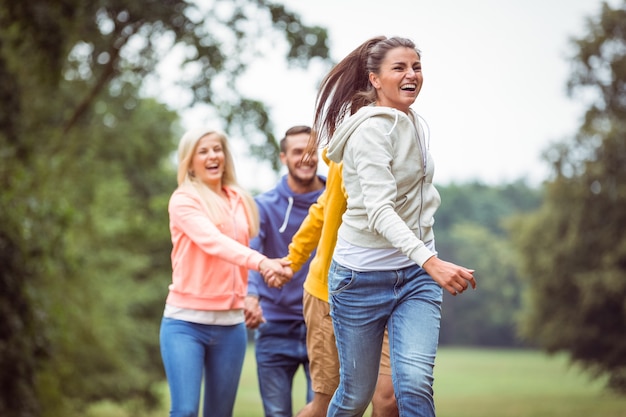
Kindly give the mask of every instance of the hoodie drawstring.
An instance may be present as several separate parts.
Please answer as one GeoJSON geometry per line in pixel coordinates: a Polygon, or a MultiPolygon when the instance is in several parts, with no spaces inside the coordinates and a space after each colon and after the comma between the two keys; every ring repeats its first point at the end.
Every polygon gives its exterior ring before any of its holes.
{"type": "Polygon", "coordinates": [[[288,205],[283,223],[279,229],[279,232],[282,233],[286,230],[288,223],[291,210],[293,206],[294,201],[292,196],[288,197],[288,205]]]}

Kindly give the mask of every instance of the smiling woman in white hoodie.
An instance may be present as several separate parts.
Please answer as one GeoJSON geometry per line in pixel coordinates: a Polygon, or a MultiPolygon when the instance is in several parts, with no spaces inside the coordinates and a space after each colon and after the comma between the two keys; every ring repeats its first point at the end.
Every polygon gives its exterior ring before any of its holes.
{"type": "Polygon", "coordinates": [[[377,37],[363,43],[339,63],[324,79],[317,99],[314,126],[317,144],[328,145],[328,158],[337,163],[343,162],[343,179],[347,196],[347,209],[343,216],[328,278],[331,310],[340,363],[340,383],[331,401],[327,416],[361,416],[371,399],[376,383],[384,329],[388,327],[393,384],[400,416],[435,416],[432,385],[433,370],[438,342],[441,314],[442,288],[455,295],[476,286],[472,270],[437,258],[433,226],[435,213],[440,204],[440,197],[433,184],[434,165],[417,115],[410,107],[418,96],[423,81],[420,53],[413,42],[404,38],[377,37]]]}

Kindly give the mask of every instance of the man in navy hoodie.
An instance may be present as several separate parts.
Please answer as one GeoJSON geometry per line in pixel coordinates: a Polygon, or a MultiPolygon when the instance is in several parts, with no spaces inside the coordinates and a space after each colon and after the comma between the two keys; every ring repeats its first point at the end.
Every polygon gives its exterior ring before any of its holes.
{"type": "MultiPolygon", "coordinates": [[[[306,346],[306,328],[303,316],[303,283],[308,271],[308,261],[293,277],[290,281],[280,288],[270,288],[257,271],[251,271],[249,275],[248,295],[246,299],[246,323],[249,328],[255,328],[255,348],[259,386],[266,417],[289,417],[293,416],[292,403],[292,387],[294,376],[299,368],[303,366],[307,381],[307,402],[311,401],[313,395],[309,373],[309,363],[306,346]]],[[[250,246],[271,258],[282,258],[288,254],[288,246],[307,214],[310,206],[315,203],[324,189],[326,178],[317,175],[318,157],[314,156],[303,161],[312,129],[307,126],[295,126],[289,129],[280,143],[280,159],[287,169],[287,174],[283,176],[275,187],[255,198],[260,213],[260,231],[258,236],[251,241],[250,246]]]]}

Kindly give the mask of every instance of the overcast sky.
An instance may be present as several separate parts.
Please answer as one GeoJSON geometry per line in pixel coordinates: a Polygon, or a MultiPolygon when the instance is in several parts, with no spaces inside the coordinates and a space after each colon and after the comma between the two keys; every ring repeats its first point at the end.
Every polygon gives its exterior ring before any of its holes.
{"type": "MultiPolygon", "coordinates": [[[[435,182],[441,184],[478,180],[493,185],[525,177],[532,183],[539,183],[548,174],[548,167],[540,158],[541,152],[552,142],[571,136],[577,131],[585,106],[568,98],[566,94],[566,82],[570,72],[570,56],[574,53],[568,39],[587,34],[585,18],[598,15],[602,2],[598,0],[357,0],[281,0],[283,4],[298,13],[306,24],[326,27],[329,32],[332,58],[339,60],[368,38],[379,35],[408,37],[414,41],[422,52],[424,86],[413,108],[427,120],[431,131],[430,146],[436,165],[435,182]]],[[[268,39],[267,58],[256,64],[241,84],[246,93],[270,104],[278,138],[294,124],[311,124],[317,84],[324,74],[314,64],[306,71],[288,69],[279,58],[280,47],[268,39]]],[[[266,166],[250,162],[244,155],[238,155],[238,170],[243,186],[264,190],[272,186],[276,178],[266,166]]],[[[203,120],[201,113],[189,112],[183,123],[189,127],[203,120]]]]}

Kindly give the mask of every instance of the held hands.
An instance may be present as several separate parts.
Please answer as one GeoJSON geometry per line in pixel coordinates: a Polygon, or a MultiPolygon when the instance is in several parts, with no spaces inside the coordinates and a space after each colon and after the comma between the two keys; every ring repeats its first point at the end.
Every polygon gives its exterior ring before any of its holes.
{"type": "Polygon", "coordinates": [[[444,289],[454,296],[463,292],[471,285],[472,289],[476,289],[476,282],[473,275],[475,271],[440,259],[435,256],[431,256],[423,265],[423,269],[444,289]]]}
{"type": "MultiPolygon", "coordinates": [[[[262,276],[269,287],[275,287],[280,288],[292,278],[293,272],[290,266],[291,262],[286,259],[274,259],[266,258],[259,263],[259,271],[262,276]]],[[[250,329],[256,329],[258,326],[266,321],[263,315],[262,309],[260,305],[258,297],[254,295],[247,295],[244,301],[244,314],[246,327],[250,329]]]]}
{"type": "Polygon", "coordinates": [[[284,275],[276,275],[266,281],[269,287],[280,288],[288,282],[290,281],[293,276],[293,269],[289,266],[284,266],[284,275]]]}
{"type": "Polygon", "coordinates": [[[285,258],[281,259],[273,259],[265,258],[259,265],[259,271],[269,287],[279,288],[291,280],[293,272],[290,266],[291,262],[285,258]]]}

